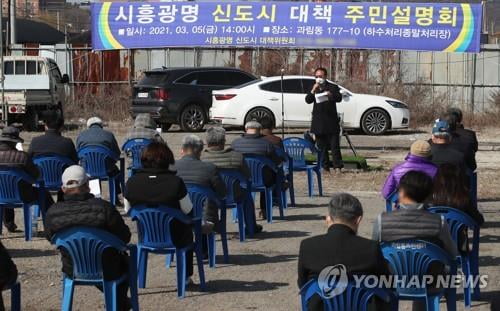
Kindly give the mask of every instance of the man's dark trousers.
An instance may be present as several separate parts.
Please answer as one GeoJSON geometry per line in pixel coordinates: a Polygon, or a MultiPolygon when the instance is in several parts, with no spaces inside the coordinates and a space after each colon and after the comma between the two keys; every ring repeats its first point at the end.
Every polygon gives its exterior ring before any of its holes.
{"type": "Polygon", "coordinates": [[[331,134],[326,134],[316,135],[317,142],[319,147],[322,158],[322,167],[326,169],[330,168],[329,154],[329,150],[331,150],[333,161],[333,169],[342,168],[344,166],[340,149],[340,133],[333,133],[331,134]]]}

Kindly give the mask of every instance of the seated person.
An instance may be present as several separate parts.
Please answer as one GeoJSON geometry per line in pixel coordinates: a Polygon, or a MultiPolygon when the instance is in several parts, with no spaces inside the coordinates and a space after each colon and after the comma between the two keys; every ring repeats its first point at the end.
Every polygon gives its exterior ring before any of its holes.
{"type": "Polygon", "coordinates": [[[28,155],[32,158],[45,155],[58,155],[69,159],[78,164],[78,158],[74,144],[72,140],[61,135],[64,125],[64,119],[57,113],[53,112],[48,114],[45,121],[45,134],[33,138],[28,149],[28,155]]]}
{"type": "MultiPolygon", "coordinates": [[[[234,140],[231,145],[232,149],[245,155],[246,154],[259,155],[264,156],[270,159],[276,164],[280,164],[283,160],[277,154],[275,146],[270,142],[261,134],[262,126],[261,124],[255,121],[246,122],[245,129],[245,133],[241,137],[234,140]]],[[[263,181],[266,186],[270,186],[276,183],[276,173],[267,167],[263,171],[263,181]]],[[[266,207],[264,195],[260,195],[260,213],[263,219],[266,219],[265,205],[266,207]]]]}
{"type": "Polygon", "coordinates": [[[454,164],[465,172],[466,168],[464,154],[454,148],[451,144],[451,138],[452,140],[450,129],[448,122],[441,120],[437,120],[434,125],[432,130],[431,147],[431,152],[432,156],[431,160],[435,165],[439,166],[446,163],[454,164]]]}
{"type": "MultiPolygon", "coordinates": [[[[172,152],[164,142],[153,142],[144,149],[141,156],[142,169],[137,170],[136,174],[129,178],[126,185],[125,198],[130,202],[132,210],[135,205],[141,204],[152,205],[164,205],[170,208],[180,209],[187,214],[191,211],[192,206],[187,196],[187,191],[183,181],[170,168],[174,163],[174,157],[172,152]]],[[[175,246],[181,248],[193,243],[193,234],[191,226],[174,219],[170,225],[173,242],[175,246]]],[[[187,277],[190,278],[193,274],[193,253],[191,249],[186,255],[187,265],[187,277]]]]}
{"type": "MultiPolygon", "coordinates": [[[[204,161],[213,163],[218,169],[232,169],[238,171],[248,179],[250,177],[250,173],[242,154],[233,150],[230,148],[225,148],[225,144],[226,140],[225,135],[226,131],[221,127],[212,127],[207,129],[206,136],[207,147],[203,153],[202,160],[204,161]]],[[[240,187],[240,183],[236,183],[233,186],[234,191],[233,195],[236,202],[241,202],[246,194],[244,190],[240,187]]],[[[258,225],[255,222],[254,227],[256,232],[262,231],[262,226],[258,225]]]]}
{"type": "MultiPolygon", "coordinates": [[[[406,239],[414,239],[423,240],[435,244],[443,249],[454,259],[458,254],[457,245],[452,239],[446,220],[443,216],[426,211],[428,205],[424,204],[432,195],[433,183],[431,178],[423,172],[414,171],[410,171],[403,176],[399,185],[399,209],[391,212],[385,212],[378,216],[374,224],[373,231],[373,239],[382,242],[389,242],[406,239]]],[[[446,273],[441,263],[431,263],[428,272],[429,275],[437,276],[446,273]]],[[[425,310],[425,302],[419,301],[413,301],[413,310],[425,310]]],[[[435,292],[435,282],[429,285],[428,292],[435,292]]]]}
{"type": "MultiPolygon", "coordinates": [[[[9,126],[3,129],[0,138],[0,166],[8,168],[16,168],[22,170],[35,179],[39,178],[39,171],[26,152],[20,151],[16,149],[16,144],[25,142],[19,135],[19,129],[9,126]]],[[[19,187],[20,195],[23,202],[35,202],[38,198],[38,189],[33,187],[31,184],[24,182],[20,182],[19,187]]],[[[3,222],[9,232],[15,232],[17,228],[15,221],[15,216],[14,209],[8,208],[3,208],[4,215],[3,222]]],[[[45,196],[46,200],[44,208],[46,209],[54,203],[51,197],[48,193],[45,196]]]]}
{"type": "Polygon", "coordinates": [[[261,132],[265,139],[267,140],[277,147],[283,149],[283,143],[282,139],[278,136],[273,134],[274,125],[274,121],[269,117],[268,118],[267,116],[260,119],[259,122],[262,126],[262,130],[261,132]]]}
{"type": "MultiPolygon", "coordinates": [[[[212,163],[201,161],[201,155],[204,145],[203,141],[196,135],[191,134],[184,137],[182,141],[181,153],[182,158],[176,161],[175,166],[177,172],[177,176],[181,177],[185,183],[190,183],[211,188],[221,199],[226,196],[226,190],[224,182],[218,174],[216,166],[212,163]]],[[[212,231],[214,227],[218,222],[218,207],[212,202],[208,202],[208,205],[204,207],[203,215],[204,229],[205,233],[212,231]]]]}
{"type": "Polygon", "coordinates": [[[463,136],[457,132],[458,123],[456,114],[448,112],[449,113],[445,113],[441,119],[447,121],[450,127],[450,133],[451,139],[450,146],[464,155],[464,160],[468,171],[472,172],[476,170],[477,166],[475,156],[476,151],[474,150],[475,146],[475,141],[471,140],[469,136],[463,136]]]}
{"type": "Polygon", "coordinates": [[[161,142],[164,142],[159,132],[156,131],[156,122],[154,121],[149,113],[141,113],[136,116],[134,123],[134,126],[128,133],[125,139],[127,141],[133,139],[138,139],[138,138],[154,140],[161,142]]]}
{"type": "Polygon", "coordinates": [[[432,200],[432,205],[437,206],[442,206],[451,207],[462,211],[469,215],[472,218],[481,226],[484,222],[484,218],[483,216],[474,205],[470,198],[469,193],[468,185],[464,182],[465,178],[462,171],[452,164],[444,164],[440,166],[434,181],[434,188],[432,200]]]}
{"type": "MultiPolygon", "coordinates": [[[[78,151],[83,148],[89,146],[100,146],[109,149],[116,158],[120,157],[121,152],[120,148],[113,133],[104,129],[102,120],[97,117],[90,117],[87,122],[87,129],[81,132],[78,136],[76,142],[76,147],[78,151]]],[[[106,164],[109,176],[114,176],[120,173],[119,169],[116,165],[116,161],[110,159],[106,164]]],[[[116,182],[116,193],[117,197],[116,200],[117,206],[122,206],[122,203],[118,200],[118,196],[121,192],[120,183],[116,182]]]]}
{"type": "Polygon", "coordinates": [[[448,109],[448,113],[454,114],[456,118],[456,127],[455,132],[459,135],[465,140],[469,142],[475,155],[478,150],[478,142],[476,133],[472,130],[468,129],[465,129],[463,123],[463,114],[461,109],[454,107],[448,109]]]}
{"type": "MultiPolygon", "coordinates": [[[[62,190],[64,193],[64,201],[56,203],[47,211],[45,223],[45,227],[47,239],[51,241],[55,234],[64,230],[77,226],[81,226],[92,227],[106,231],[114,235],[125,243],[129,243],[131,236],[130,230],[123,220],[120,214],[109,202],[95,198],[90,192],[88,176],[81,166],[75,165],[67,168],[62,175],[62,190]]],[[[105,280],[114,280],[128,272],[128,256],[113,249],[104,250],[103,259],[103,272],[105,280]]],[[[123,282],[118,287],[118,310],[130,310],[130,303],[127,297],[128,282],[123,282]]],[[[70,255],[63,249],[61,248],[62,270],[68,277],[72,277],[73,273],[73,266],[70,255]]]]}
{"type": "Polygon", "coordinates": [[[1,290],[15,283],[17,279],[18,273],[17,268],[10,256],[7,250],[0,241],[0,301],[0,311],[5,311],[5,308],[3,302],[1,290]]]}
{"type": "MultiPolygon", "coordinates": [[[[374,241],[361,237],[357,235],[359,224],[361,223],[363,212],[362,206],[358,199],[351,195],[346,193],[339,193],[333,195],[330,201],[326,218],[327,232],[326,234],[308,238],[302,241],[300,247],[298,265],[298,284],[299,288],[303,287],[310,279],[317,278],[322,270],[326,267],[341,264],[345,265],[349,275],[385,275],[389,274],[386,264],[378,243],[374,241]]],[[[309,310],[323,310],[321,300],[314,296],[309,303],[309,310]]]]}
{"type": "Polygon", "coordinates": [[[374,224],[373,233],[373,238],[380,242],[389,242],[404,239],[420,239],[434,243],[441,247],[450,254],[453,258],[457,255],[456,243],[452,240],[446,220],[440,215],[428,212],[426,202],[432,195],[433,183],[431,178],[424,173],[416,171],[410,171],[403,176],[399,185],[399,209],[391,212],[385,212],[379,215],[374,224]]]}
{"type": "Polygon", "coordinates": [[[400,179],[409,171],[420,171],[428,175],[429,177],[434,178],[437,172],[437,166],[430,161],[431,153],[431,147],[428,142],[421,140],[417,140],[411,145],[410,152],[405,159],[405,162],[399,164],[394,167],[385,182],[382,192],[383,197],[387,199],[397,190],[400,179]]]}

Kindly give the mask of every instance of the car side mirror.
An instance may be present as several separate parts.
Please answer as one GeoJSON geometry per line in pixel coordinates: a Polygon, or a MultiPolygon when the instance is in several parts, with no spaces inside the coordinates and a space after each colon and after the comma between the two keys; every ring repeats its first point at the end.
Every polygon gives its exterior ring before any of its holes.
{"type": "Polygon", "coordinates": [[[64,84],[69,83],[69,76],[67,74],[63,74],[63,75],[60,82],[64,84]]]}

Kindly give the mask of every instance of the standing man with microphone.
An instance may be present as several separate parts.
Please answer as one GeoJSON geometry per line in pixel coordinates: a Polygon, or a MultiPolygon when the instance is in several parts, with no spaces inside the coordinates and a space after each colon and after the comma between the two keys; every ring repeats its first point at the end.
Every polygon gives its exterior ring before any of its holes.
{"type": "Polygon", "coordinates": [[[327,69],[320,67],[315,70],[314,74],[316,81],[311,91],[306,95],[305,100],[307,104],[314,104],[312,113],[311,132],[315,135],[322,157],[322,166],[325,171],[330,171],[329,158],[328,152],[331,148],[333,160],[333,167],[335,171],[339,171],[344,167],[340,149],[340,126],[337,111],[336,103],[342,101],[342,95],[338,86],[334,84],[327,82],[327,69]]]}

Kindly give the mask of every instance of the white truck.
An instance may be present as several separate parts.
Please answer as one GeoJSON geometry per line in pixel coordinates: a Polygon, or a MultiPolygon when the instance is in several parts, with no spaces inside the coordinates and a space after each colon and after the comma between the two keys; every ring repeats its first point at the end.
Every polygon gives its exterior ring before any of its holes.
{"type": "MultiPolygon", "coordinates": [[[[4,56],[4,99],[7,105],[7,109],[8,113],[7,117],[8,123],[19,122],[23,123],[23,127],[28,130],[36,130],[39,125],[39,121],[45,112],[54,110],[62,114],[62,108],[65,102],[66,97],[65,90],[65,84],[69,82],[68,74],[62,75],[56,63],[53,59],[36,56],[4,56]]],[[[3,107],[0,107],[0,116],[3,112],[3,107]]]]}

